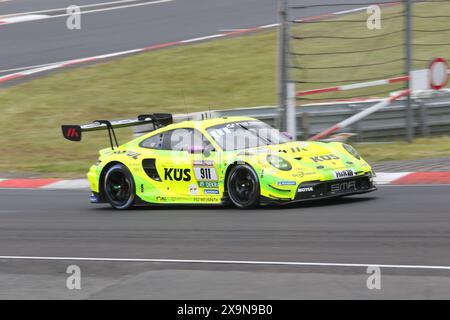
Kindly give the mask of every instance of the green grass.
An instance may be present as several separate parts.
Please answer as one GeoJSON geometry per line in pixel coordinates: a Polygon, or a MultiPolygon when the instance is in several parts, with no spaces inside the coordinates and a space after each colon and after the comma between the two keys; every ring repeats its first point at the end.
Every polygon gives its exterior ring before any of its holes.
{"type": "MultiPolygon", "coordinates": [[[[71,143],[61,137],[60,124],[84,123],[99,118],[116,119],[132,117],[138,114],[168,111],[178,113],[215,109],[264,105],[274,105],[276,101],[276,60],[277,36],[275,31],[264,31],[250,35],[218,40],[199,44],[169,48],[81,68],[71,69],[0,91],[0,142],[2,153],[0,160],[0,172],[31,172],[49,176],[78,176],[86,171],[89,164],[95,161],[98,149],[108,144],[105,133],[88,133],[82,143],[71,143]]],[[[297,89],[301,90],[339,84],[335,79],[372,78],[394,73],[402,73],[402,62],[370,68],[359,68],[347,73],[338,70],[326,73],[321,70],[298,71],[293,75],[304,81],[332,82],[325,84],[300,84],[297,89]]],[[[302,25],[292,30],[295,35],[311,36],[328,34],[361,36],[372,35],[402,28],[402,19],[392,19],[382,23],[382,31],[368,31],[364,23],[333,22],[302,25]]],[[[360,50],[374,48],[383,44],[389,45],[401,41],[401,33],[375,41],[348,40],[344,42],[330,39],[297,41],[293,49],[298,52],[318,52],[356,48],[360,50]]],[[[394,59],[401,56],[401,49],[393,49],[382,52],[370,52],[365,54],[305,57],[297,60],[298,65],[307,67],[347,65],[394,59]]],[[[382,149],[386,157],[406,158],[419,156],[416,145],[402,145],[402,153],[396,151],[397,145],[389,144],[382,149]]],[[[449,47],[421,47],[415,53],[415,58],[428,59],[437,56],[449,57],[449,47]]],[[[416,33],[415,42],[428,43],[448,42],[450,32],[435,33],[416,33]]],[[[449,155],[450,151],[440,148],[440,138],[430,143],[416,142],[428,151],[425,156],[449,155]]],[[[415,24],[416,29],[441,29],[449,26],[447,19],[421,19],[427,21],[429,26],[418,20],[415,24]]],[[[433,15],[450,10],[450,4],[439,4],[440,9],[434,4],[420,4],[420,14],[433,15]]],[[[392,89],[387,87],[348,92],[355,95],[371,95],[380,90],[392,89]]],[[[370,152],[380,146],[372,146],[366,151],[370,160],[379,160],[379,152],[370,152]]],[[[398,8],[383,9],[383,17],[398,15],[398,8]]],[[[119,130],[119,138],[122,142],[130,138],[130,130],[119,130]]],[[[364,19],[366,14],[345,15],[340,19],[364,19]]],[[[426,67],[426,62],[420,62],[415,67],[426,67]]],[[[329,95],[313,97],[323,99],[332,97],[329,95]]]]}
{"type": "Polygon", "coordinates": [[[389,143],[379,143],[374,144],[370,143],[357,143],[353,144],[358,151],[363,157],[371,162],[387,161],[394,160],[407,160],[425,158],[431,158],[450,157],[450,137],[446,136],[441,137],[427,138],[419,138],[414,140],[413,143],[409,143],[400,141],[396,141],[389,143]]]}

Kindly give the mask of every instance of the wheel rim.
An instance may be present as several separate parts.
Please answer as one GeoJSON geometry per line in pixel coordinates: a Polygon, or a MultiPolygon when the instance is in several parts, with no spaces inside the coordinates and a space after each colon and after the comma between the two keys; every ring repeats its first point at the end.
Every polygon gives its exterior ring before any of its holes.
{"type": "Polygon", "coordinates": [[[127,176],[123,173],[119,171],[115,171],[110,173],[107,180],[106,185],[106,191],[110,199],[114,204],[121,205],[126,203],[129,199],[131,195],[131,182],[127,176]]]}
{"type": "Polygon", "coordinates": [[[244,168],[239,168],[233,175],[231,179],[230,190],[231,195],[233,200],[241,204],[245,204],[253,199],[256,189],[256,182],[252,173],[248,170],[244,168]]]}

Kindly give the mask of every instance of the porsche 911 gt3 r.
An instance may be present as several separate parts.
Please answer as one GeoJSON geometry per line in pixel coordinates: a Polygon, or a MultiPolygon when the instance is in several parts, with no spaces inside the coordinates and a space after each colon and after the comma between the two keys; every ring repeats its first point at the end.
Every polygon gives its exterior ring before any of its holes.
{"type": "Polygon", "coordinates": [[[372,177],[372,169],[350,145],[337,142],[292,141],[289,136],[256,119],[245,117],[228,117],[174,123],[171,114],[141,115],[136,119],[114,121],[98,120],[88,125],[63,125],[62,129],[64,137],[73,141],[80,141],[83,131],[108,130],[111,147],[100,150],[100,157],[87,174],[92,192],[91,203],[108,203],[116,209],[126,209],[138,204],[232,204],[239,208],[251,208],[260,204],[281,203],[336,197],[369,192],[376,190],[372,177]],[[154,126],[150,132],[122,145],[118,144],[114,129],[129,126],[145,125],[154,126]]]}

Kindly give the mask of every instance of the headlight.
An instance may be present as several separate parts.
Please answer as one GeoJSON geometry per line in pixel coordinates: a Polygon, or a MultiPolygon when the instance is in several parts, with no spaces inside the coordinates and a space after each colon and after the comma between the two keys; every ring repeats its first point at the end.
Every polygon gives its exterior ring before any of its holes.
{"type": "Polygon", "coordinates": [[[272,155],[267,155],[267,161],[274,167],[280,170],[287,171],[291,170],[292,168],[291,164],[286,160],[278,156],[272,155]]]}
{"type": "Polygon", "coordinates": [[[347,144],[343,144],[344,149],[353,156],[359,160],[361,159],[361,157],[357,151],[351,146],[347,144]]]}

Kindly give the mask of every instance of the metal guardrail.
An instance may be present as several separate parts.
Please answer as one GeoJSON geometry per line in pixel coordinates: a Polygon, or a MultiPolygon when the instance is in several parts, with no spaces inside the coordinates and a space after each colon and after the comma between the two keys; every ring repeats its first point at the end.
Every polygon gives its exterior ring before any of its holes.
{"type": "MultiPolygon", "coordinates": [[[[344,102],[328,103],[300,106],[296,108],[297,126],[297,139],[306,139],[359,112],[371,106],[381,100],[373,100],[362,102],[344,102]]],[[[343,131],[357,133],[352,139],[357,141],[386,140],[406,137],[406,109],[404,100],[399,100],[366,117],[343,131]]],[[[412,98],[414,136],[424,136],[442,134],[450,134],[450,92],[446,92],[430,97],[412,98]]],[[[276,127],[279,115],[277,106],[256,107],[221,110],[174,115],[176,121],[214,117],[246,116],[256,118],[276,127]]],[[[153,130],[152,126],[135,126],[135,136],[153,130]]]]}
{"type": "MultiPolygon", "coordinates": [[[[305,139],[324,130],[374,104],[374,100],[365,102],[356,102],[317,104],[297,107],[296,113],[297,117],[297,137],[305,139]]],[[[393,138],[404,137],[406,133],[406,109],[404,99],[395,102],[346,129],[344,131],[356,133],[355,140],[385,140],[393,138]]],[[[450,94],[446,93],[438,96],[419,98],[414,98],[412,104],[413,116],[413,127],[416,136],[425,136],[433,134],[450,134],[450,94]]],[[[256,118],[264,121],[271,125],[276,125],[278,118],[278,108],[273,106],[214,111],[216,116],[247,116],[256,118]]]]}

